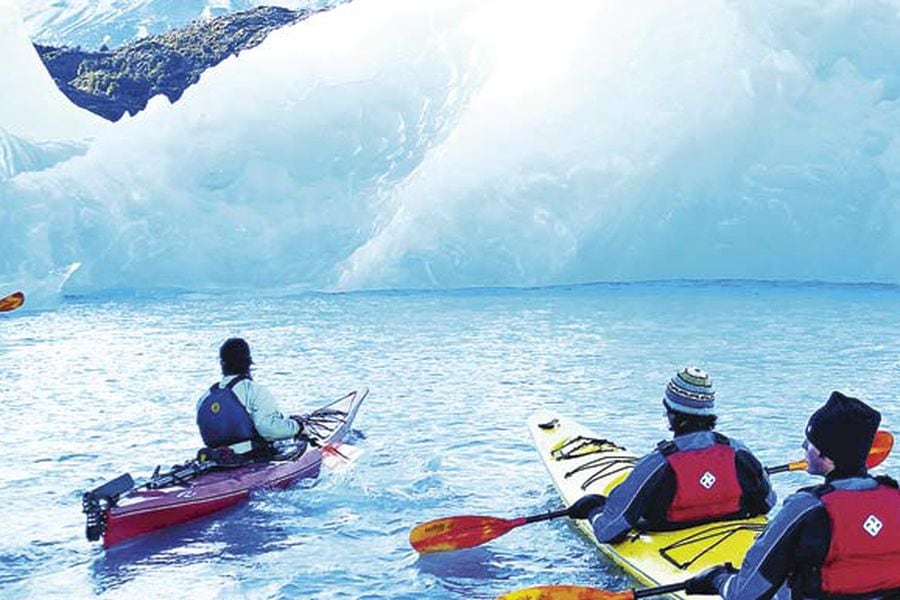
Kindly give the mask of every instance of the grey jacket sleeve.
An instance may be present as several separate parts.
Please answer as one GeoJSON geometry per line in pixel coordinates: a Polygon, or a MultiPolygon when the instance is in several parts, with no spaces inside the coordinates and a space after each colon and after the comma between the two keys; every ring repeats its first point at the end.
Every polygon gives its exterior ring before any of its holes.
{"type": "Polygon", "coordinates": [[[266,387],[249,381],[243,381],[238,386],[245,386],[246,405],[259,435],[268,441],[288,439],[296,435],[300,429],[297,422],[281,413],[277,401],[266,387]]]}
{"type": "Polygon", "coordinates": [[[775,595],[796,566],[796,557],[803,525],[816,511],[822,510],[822,505],[817,497],[807,492],[799,492],[788,497],[784,505],[749,550],[738,573],[718,581],[720,595],[727,600],[769,599],[775,595]]]}
{"type": "Polygon", "coordinates": [[[731,444],[735,451],[737,473],[743,493],[742,508],[752,515],[766,514],[777,504],[777,496],[771,485],[767,472],[752,452],[741,441],[730,439],[731,444]]]}
{"type": "Polygon", "coordinates": [[[611,492],[603,509],[591,515],[590,519],[596,538],[602,543],[611,543],[621,540],[639,521],[647,512],[648,505],[653,502],[657,489],[661,484],[665,475],[670,469],[666,460],[659,451],[655,451],[638,461],[629,476],[611,492]]]}

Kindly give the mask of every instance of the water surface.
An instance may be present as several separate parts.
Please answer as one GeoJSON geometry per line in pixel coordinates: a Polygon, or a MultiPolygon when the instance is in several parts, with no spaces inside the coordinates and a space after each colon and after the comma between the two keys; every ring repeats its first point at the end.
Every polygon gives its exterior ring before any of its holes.
{"type": "MultiPolygon", "coordinates": [[[[551,582],[620,587],[628,581],[564,520],[523,527],[482,548],[419,559],[406,543],[410,526],[434,517],[470,513],[511,517],[558,508],[558,498],[533,449],[524,423],[530,413],[547,407],[576,417],[638,453],[648,451],[666,434],[660,401],[666,380],[687,362],[703,365],[715,379],[722,431],[744,439],[768,465],[799,458],[805,418],[836,388],[869,399],[884,413],[884,429],[900,423],[897,374],[900,363],[900,289],[893,286],[687,282],[439,292],[394,292],[288,296],[228,295],[109,296],[67,299],[57,311],[0,317],[0,392],[7,418],[0,476],[0,595],[5,597],[378,598],[487,598],[518,587],[551,582]],[[80,493],[127,470],[137,477],[192,456],[199,444],[193,413],[196,396],[217,378],[217,346],[230,335],[244,335],[254,348],[257,380],[271,388],[287,410],[309,410],[358,386],[368,386],[372,393],[358,416],[356,443],[365,452],[354,467],[283,492],[259,494],[247,505],[106,552],[84,539],[80,493]]],[[[816,481],[803,473],[777,476],[779,496],[816,481]]],[[[885,465],[897,475],[898,460],[892,456],[885,465]]]]}

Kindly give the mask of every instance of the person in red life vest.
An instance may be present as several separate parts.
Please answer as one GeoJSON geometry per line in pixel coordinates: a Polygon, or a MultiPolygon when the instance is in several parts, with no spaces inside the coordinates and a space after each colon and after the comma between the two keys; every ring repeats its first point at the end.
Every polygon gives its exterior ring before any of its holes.
{"type": "Polygon", "coordinates": [[[880,422],[880,413],[859,400],[834,391],[824,406],[813,413],[808,422],[804,444],[809,474],[825,475],[825,484],[802,489],[788,497],[783,506],[749,550],[739,572],[728,565],[713,567],[692,579],[685,590],[691,594],[719,594],[727,600],[769,598],[780,592],[789,593],[792,598],[900,598],[900,493],[894,480],[886,476],[873,477],[868,474],[865,462],[880,422]]]}
{"type": "Polygon", "coordinates": [[[283,415],[279,409],[277,402],[267,388],[253,381],[251,374],[252,357],[248,343],[243,338],[230,338],[223,343],[219,350],[222,379],[210,387],[197,403],[197,422],[204,444],[211,449],[228,448],[235,455],[246,458],[264,458],[271,453],[270,442],[302,437],[303,421],[301,417],[283,415]]]}
{"type": "Polygon", "coordinates": [[[710,521],[766,514],[776,504],[776,497],[764,468],[744,444],[716,432],[715,393],[709,374],[696,367],[687,367],[674,375],[666,387],[663,402],[673,439],[659,444],[656,450],[638,461],[629,476],[607,497],[592,494],[582,497],[569,508],[569,517],[589,519],[598,541],[605,543],[621,541],[632,528],[650,531],[676,529],[710,521]]]}

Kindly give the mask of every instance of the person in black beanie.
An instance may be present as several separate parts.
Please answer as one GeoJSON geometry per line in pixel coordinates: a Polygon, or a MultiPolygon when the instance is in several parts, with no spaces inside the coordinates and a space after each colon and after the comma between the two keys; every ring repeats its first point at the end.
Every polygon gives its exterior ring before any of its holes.
{"type": "Polygon", "coordinates": [[[718,594],[727,600],[739,599],[770,598],[783,586],[788,586],[792,598],[852,597],[856,599],[900,597],[900,492],[896,481],[886,476],[872,477],[867,473],[866,461],[881,419],[880,413],[860,400],[835,391],[824,405],[813,413],[808,422],[804,444],[808,473],[825,476],[825,484],[802,489],[786,499],[783,507],[748,551],[739,572],[729,564],[711,568],[690,580],[686,588],[687,594],[718,594]]]}
{"type": "Polygon", "coordinates": [[[277,401],[268,389],[254,381],[251,372],[253,361],[249,344],[243,338],[229,338],[220,347],[218,356],[223,377],[208,389],[197,402],[197,424],[204,443],[209,449],[227,449],[236,456],[251,459],[267,458],[272,452],[271,442],[302,437],[304,426],[302,416],[285,416],[280,410],[277,401]]]}
{"type": "Polygon", "coordinates": [[[834,472],[831,477],[844,476],[865,475],[866,471],[865,462],[872,445],[881,417],[880,413],[859,400],[836,391],[831,394],[827,403],[812,414],[807,424],[804,448],[813,460],[808,461],[808,471],[813,474],[828,475],[834,472]],[[810,446],[818,451],[810,453],[810,446]]]}

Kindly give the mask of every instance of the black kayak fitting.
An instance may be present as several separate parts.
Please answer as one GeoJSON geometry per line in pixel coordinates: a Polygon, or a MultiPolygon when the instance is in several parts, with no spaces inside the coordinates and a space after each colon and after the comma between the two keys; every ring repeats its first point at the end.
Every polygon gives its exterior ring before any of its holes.
{"type": "Polygon", "coordinates": [[[90,491],[84,493],[82,499],[83,512],[87,515],[86,536],[89,541],[97,541],[103,535],[106,524],[106,514],[110,506],[114,505],[120,495],[134,488],[134,480],[130,474],[126,473],[90,491]]]}

